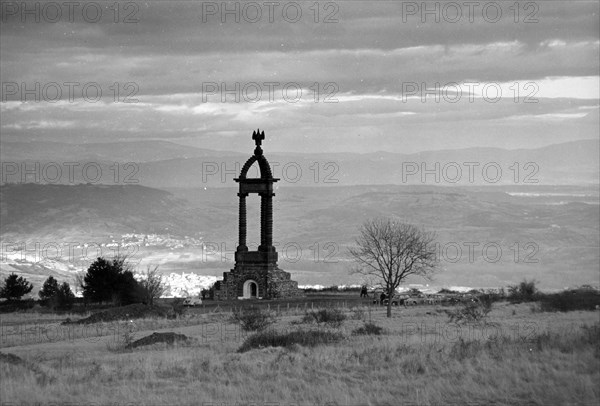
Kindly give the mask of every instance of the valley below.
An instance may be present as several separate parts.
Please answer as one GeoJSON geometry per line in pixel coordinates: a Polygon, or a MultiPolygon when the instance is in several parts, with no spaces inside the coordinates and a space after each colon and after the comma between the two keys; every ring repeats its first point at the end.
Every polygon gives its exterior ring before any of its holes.
{"type": "MultiPolygon", "coordinates": [[[[352,265],[347,254],[362,222],[373,217],[393,217],[437,233],[439,266],[433,281],[414,279],[407,282],[429,289],[453,286],[480,288],[499,288],[527,279],[536,279],[541,289],[554,290],[585,284],[598,285],[599,189],[591,186],[482,186],[460,187],[417,185],[370,185],[301,187],[283,184],[276,191],[274,210],[274,242],[279,254],[279,267],[289,272],[302,286],[359,284],[364,282],[349,272],[352,265]]],[[[75,286],[75,279],[99,256],[127,255],[139,272],[157,264],[169,283],[168,296],[196,295],[233,267],[237,238],[237,189],[232,187],[210,188],[167,188],[163,190],[137,185],[57,185],[9,184],[2,187],[2,246],[0,270],[3,277],[14,271],[34,283],[34,294],[50,274],[75,286]]],[[[256,249],[259,239],[259,202],[257,198],[248,200],[248,240],[250,249],[256,249]]]]}

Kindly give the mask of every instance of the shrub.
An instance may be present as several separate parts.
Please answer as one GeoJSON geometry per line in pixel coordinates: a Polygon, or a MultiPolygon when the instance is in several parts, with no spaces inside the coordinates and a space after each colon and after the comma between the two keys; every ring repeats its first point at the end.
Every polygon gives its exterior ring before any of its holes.
{"type": "Polygon", "coordinates": [[[244,331],[262,331],[275,322],[275,319],[269,311],[264,311],[258,308],[252,308],[241,309],[238,313],[234,312],[232,315],[232,322],[239,323],[244,331]]]}
{"type": "Polygon", "coordinates": [[[383,328],[373,323],[365,323],[364,326],[358,328],[353,331],[353,334],[358,335],[381,335],[383,331],[383,328]]]}
{"type": "Polygon", "coordinates": [[[538,291],[536,286],[536,281],[534,280],[529,281],[525,279],[517,285],[513,285],[508,287],[509,294],[508,299],[512,302],[526,302],[533,301],[537,300],[537,296],[538,291]]]}
{"type": "Polygon", "coordinates": [[[127,257],[117,256],[111,260],[100,257],[90,265],[84,277],[83,284],[83,294],[86,299],[95,302],[111,302],[118,305],[124,305],[139,302],[141,293],[139,284],[134,278],[131,264],[127,261],[127,257]]]}
{"type": "Polygon", "coordinates": [[[279,333],[271,330],[257,333],[247,338],[238,351],[241,353],[246,352],[252,349],[268,347],[288,347],[296,345],[309,346],[313,346],[340,341],[343,337],[340,333],[328,331],[313,330],[305,331],[301,330],[284,333],[279,333]]]}
{"type": "Polygon", "coordinates": [[[308,315],[313,318],[313,320],[319,324],[324,323],[329,325],[333,327],[337,327],[341,326],[346,319],[346,315],[342,311],[338,309],[319,309],[321,310],[309,312],[308,315]]]}
{"type": "Polygon", "coordinates": [[[165,292],[168,289],[162,276],[158,270],[158,264],[153,267],[149,265],[147,267],[146,273],[142,275],[142,279],[138,282],[141,296],[142,296],[144,304],[153,305],[155,300],[160,298],[165,292]]]}
{"type": "Polygon", "coordinates": [[[554,294],[548,294],[540,296],[540,307],[541,311],[552,312],[564,312],[578,310],[594,310],[597,305],[600,305],[600,292],[589,290],[574,290],[572,291],[567,291],[554,294]]]}

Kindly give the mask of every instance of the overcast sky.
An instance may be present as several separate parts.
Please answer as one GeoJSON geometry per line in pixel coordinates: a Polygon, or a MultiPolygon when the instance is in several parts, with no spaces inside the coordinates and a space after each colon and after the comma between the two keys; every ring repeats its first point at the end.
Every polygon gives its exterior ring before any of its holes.
{"type": "Polygon", "coordinates": [[[0,121],[2,141],[49,140],[77,143],[123,140],[160,139],[212,149],[248,151],[248,137],[257,126],[266,131],[268,151],[335,152],[368,152],[381,150],[407,153],[424,150],[486,146],[509,148],[530,148],[574,140],[599,138],[599,1],[588,2],[554,1],[521,2],[516,10],[513,2],[476,2],[470,7],[461,1],[448,6],[441,2],[426,5],[433,12],[422,16],[422,2],[362,1],[320,2],[317,15],[313,1],[269,6],[266,2],[228,4],[230,11],[238,7],[239,15],[222,15],[221,2],[167,1],[121,1],[116,15],[112,1],[82,2],[71,10],[66,3],[58,1],[62,13],[42,2],[18,3],[2,2],[0,34],[0,67],[2,94],[0,121]],[[82,99],[82,89],[87,84],[88,100],[82,99]],[[98,87],[103,98],[93,103],[98,87]],[[116,102],[114,83],[120,88],[116,102]],[[34,92],[23,94],[23,85],[34,92]],[[234,92],[221,94],[224,86],[234,92]]]}

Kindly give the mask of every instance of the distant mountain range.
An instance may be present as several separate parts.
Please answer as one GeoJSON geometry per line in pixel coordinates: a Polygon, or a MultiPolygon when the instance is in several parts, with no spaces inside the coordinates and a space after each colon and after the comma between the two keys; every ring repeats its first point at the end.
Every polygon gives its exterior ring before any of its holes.
{"type": "Polygon", "coordinates": [[[116,161],[121,162],[148,162],[166,160],[176,158],[183,158],[206,157],[214,156],[215,152],[211,150],[191,147],[166,141],[148,140],[150,141],[74,144],[55,142],[38,141],[32,142],[2,142],[2,150],[0,154],[1,161],[49,161],[62,162],[87,160],[91,161],[106,162],[116,161]]]}
{"type": "MultiPolygon", "coordinates": [[[[341,153],[327,154],[271,153],[265,146],[265,154],[273,166],[274,176],[281,178],[279,185],[295,186],[381,185],[386,184],[401,185],[478,186],[489,185],[595,185],[600,181],[599,140],[585,140],[558,144],[536,149],[509,150],[494,148],[476,148],[432,151],[410,154],[382,152],[362,154],[341,153]]],[[[253,146],[249,145],[247,154],[203,149],[162,141],[149,141],[73,145],[50,142],[2,142],[0,157],[2,164],[1,183],[17,183],[23,180],[39,183],[70,183],[138,184],[158,188],[180,187],[185,188],[219,187],[235,185],[233,179],[252,153],[253,146]],[[27,170],[38,173],[37,179],[31,174],[24,176],[27,170]]],[[[251,175],[257,175],[258,171],[250,171],[251,175]]]]}

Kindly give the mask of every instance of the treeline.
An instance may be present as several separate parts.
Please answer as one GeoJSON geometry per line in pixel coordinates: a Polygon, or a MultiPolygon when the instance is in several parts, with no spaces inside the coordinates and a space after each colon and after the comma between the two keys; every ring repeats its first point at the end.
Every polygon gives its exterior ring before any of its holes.
{"type": "MultiPolygon", "coordinates": [[[[85,275],[78,277],[77,283],[83,295],[83,303],[107,304],[118,306],[136,303],[142,303],[150,305],[165,292],[166,286],[158,270],[158,266],[148,266],[146,271],[138,281],[134,276],[133,267],[126,257],[117,256],[111,259],[100,257],[95,260],[86,271],[85,275]]],[[[12,273],[5,279],[3,284],[0,288],[0,298],[7,299],[3,306],[8,311],[31,308],[35,305],[34,299],[20,300],[23,296],[31,292],[33,285],[23,277],[12,273]]],[[[51,275],[46,280],[38,294],[40,305],[54,309],[61,310],[71,309],[76,301],[75,295],[66,281],[61,284],[51,275]]]]}
{"type": "Polygon", "coordinates": [[[577,288],[554,293],[544,293],[539,291],[534,280],[525,280],[517,285],[509,286],[507,299],[512,303],[531,302],[540,302],[540,311],[558,311],[563,312],[579,310],[595,310],[600,308],[600,292],[596,289],[589,285],[584,285],[577,288]]]}
{"type": "MultiPolygon", "coordinates": [[[[166,286],[158,270],[158,266],[149,266],[139,279],[134,278],[133,267],[126,257],[117,257],[110,259],[99,257],[92,263],[83,276],[78,277],[77,284],[83,294],[83,299],[76,298],[68,282],[59,283],[52,275],[47,278],[38,294],[39,298],[37,302],[32,299],[20,300],[23,296],[31,292],[33,285],[24,278],[13,273],[6,277],[0,287],[0,298],[8,299],[1,306],[1,311],[12,311],[32,308],[37,303],[48,308],[60,310],[70,310],[76,302],[82,300],[84,304],[99,304],[117,306],[139,303],[151,305],[166,291],[166,286]]],[[[437,294],[454,295],[468,295],[486,302],[507,301],[512,303],[539,302],[541,311],[553,311],[594,310],[600,308],[600,291],[588,285],[556,293],[544,293],[539,291],[534,280],[524,280],[518,284],[499,289],[481,290],[474,289],[463,293],[445,288],[440,290],[437,294]]],[[[360,292],[362,287],[337,286],[333,285],[322,289],[305,288],[305,292],[360,292]]],[[[418,289],[413,288],[405,294],[412,296],[423,295],[418,289]]]]}

